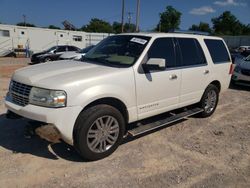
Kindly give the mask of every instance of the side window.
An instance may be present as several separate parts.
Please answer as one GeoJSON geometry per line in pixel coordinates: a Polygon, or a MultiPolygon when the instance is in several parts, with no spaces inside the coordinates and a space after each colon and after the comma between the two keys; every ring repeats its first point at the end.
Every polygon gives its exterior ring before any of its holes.
{"type": "Polygon", "coordinates": [[[198,65],[206,64],[206,60],[204,54],[204,53],[199,43],[196,39],[188,38],[177,38],[178,44],[179,42],[179,47],[181,52],[182,58],[182,64],[183,66],[198,65]]]}
{"type": "Polygon", "coordinates": [[[175,51],[173,43],[173,39],[171,38],[159,38],[155,40],[151,46],[148,52],[148,58],[161,58],[166,60],[166,65],[168,68],[175,67],[176,63],[175,62],[175,51]]]}
{"type": "Polygon", "coordinates": [[[66,51],[66,47],[64,46],[59,46],[56,51],[57,52],[65,52],[66,51]]]}
{"type": "Polygon", "coordinates": [[[213,61],[216,65],[216,63],[226,62],[230,61],[230,58],[227,50],[225,45],[222,40],[206,39],[204,40],[207,47],[209,51],[213,61]]]}
{"type": "Polygon", "coordinates": [[[78,49],[76,47],[72,46],[68,46],[68,51],[78,51],[78,49]]]}

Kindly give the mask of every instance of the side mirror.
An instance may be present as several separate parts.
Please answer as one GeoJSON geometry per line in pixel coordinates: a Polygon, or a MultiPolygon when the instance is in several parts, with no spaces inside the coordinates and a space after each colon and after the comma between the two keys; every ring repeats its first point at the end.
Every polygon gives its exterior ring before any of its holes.
{"type": "Polygon", "coordinates": [[[148,63],[144,64],[144,67],[149,70],[164,70],[166,67],[166,60],[161,58],[151,58],[146,62],[148,63]]]}

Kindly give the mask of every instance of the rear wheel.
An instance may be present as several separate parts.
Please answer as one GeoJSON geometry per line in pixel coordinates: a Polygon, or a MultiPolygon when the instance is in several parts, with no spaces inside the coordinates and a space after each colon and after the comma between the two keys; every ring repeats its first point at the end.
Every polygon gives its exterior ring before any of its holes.
{"type": "Polygon", "coordinates": [[[81,113],[78,118],[76,122],[76,128],[74,132],[74,144],[77,150],[84,159],[91,160],[97,160],[105,157],[113,153],[117,148],[121,142],[125,131],[125,123],[124,119],[122,115],[118,110],[111,106],[107,105],[99,105],[88,108],[81,113]]]}
{"type": "Polygon", "coordinates": [[[219,98],[219,90],[215,85],[211,84],[206,88],[206,89],[199,104],[199,105],[204,111],[198,115],[201,117],[207,117],[211,116],[214,112],[217,106],[219,98]]]}

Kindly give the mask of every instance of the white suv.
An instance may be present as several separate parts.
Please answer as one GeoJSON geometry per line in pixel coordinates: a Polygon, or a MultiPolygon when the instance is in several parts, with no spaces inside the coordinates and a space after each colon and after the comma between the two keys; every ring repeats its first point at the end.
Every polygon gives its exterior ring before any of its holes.
{"type": "Polygon", "coordinates": [[[113,152],[120,144],[125,134],[134,136],[178,120],[178,119],[198,113],[203,117],[210,116],[216,108],[220,92],[228,88],[232,71],[231,61],[227,47],[221,38],[191,34],[161,33],[124,34],[111,36],[101,42],[86,54],[82,61],[60,61],[47,64],[41,64],[20,69],[14,73],[5,102],[6,106],[10,112],[35,120],[44,122],[56,128],[60,134],[61,138],[68,143],[74,145],[78,152],[86,159],[93,160],[104,158],[113,152]],[[193,109],[187,108],[183,112],[149,124],[143,125],[139,123],[133,128],[128,130],[129,124],[150,117],[191,105],[193,109]]]}

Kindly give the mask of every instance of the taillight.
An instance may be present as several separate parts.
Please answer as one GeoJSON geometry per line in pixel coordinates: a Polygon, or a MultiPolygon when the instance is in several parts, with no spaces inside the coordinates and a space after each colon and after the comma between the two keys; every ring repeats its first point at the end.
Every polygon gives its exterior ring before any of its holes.
{"type": "Polygon", "coordinates": [[[230,66],[229,74],[232,75],[234,70],[234,67],[232,63],[230,66]]]}

